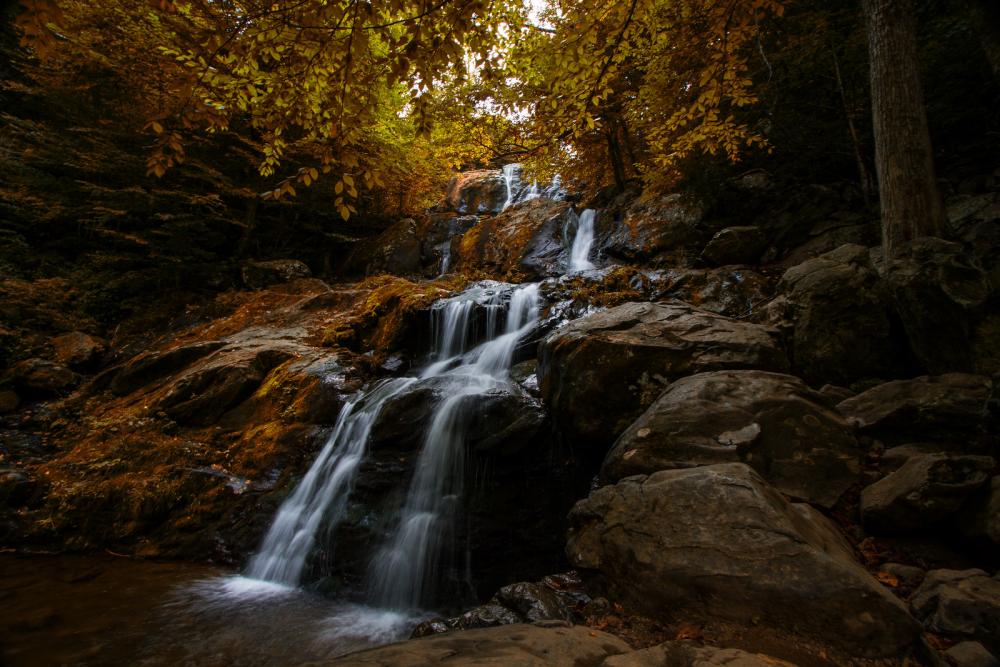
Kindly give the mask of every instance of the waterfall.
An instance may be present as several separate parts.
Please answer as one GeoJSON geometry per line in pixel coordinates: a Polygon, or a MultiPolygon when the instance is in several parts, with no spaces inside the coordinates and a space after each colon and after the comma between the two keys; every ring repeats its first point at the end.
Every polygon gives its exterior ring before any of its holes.
{"type": "Polygon", "coordinates": [[[594,265],[588,259],[594,239],[594,230],[595,210],[586,208],[579,217],[576,231],[570,253],[569,272],[579,272],[594,269],[594,265]]]}
{"type": "Polygon", "coordinates": [[[372,425],[386,402],[400,393],[416,380],[412,377],[382,381],[361,399],[347,403],[341,411],[333,431],[305,476],[293,492],[282,504],[266,535],[258,552],[251,559],[247,571],[248,577],[293,586],[298,584],[306,561],[325,516],[331,516],[332,529],[342,520],[358,467],[363,457],[372,425]]]}
{"type": "Polygon", "coordinates": [[[551,183],[544,187],[539,187],[537,180],[533,181],[530,187],[525,187],[521,180],[521,164],[513,163],[502,166],[502,173],[506,188],[506,199],[501,209],[505,210],[514,204],[542,197],[553,200],[561,200],[566,194],[562,189],[560,177],[555,175],[551,183]]]}
{"type": "Polygon", "coordinates": [[[373,560],[369,588],[375,603],[397,609],[416,609],[423,603],[437,573],[437,565],[461,501],[466,427],[476,397],[506,384],[517,344],[535,327],[539,313],[539,290],[535,283],[511,291],[506,284],[484,281],[459,295],[436,302],[431,312],[434,361],[417,377],[398,378],[380,381],[366,394],[347,403],[339,415],[335,428],[299,485],[282,504],[257,554],[251,559],[247,571],[248,577],[293,586],[298,584],[321,527],[332,530],[342,521],[358,470],[365,455],[371,429],[386,403],[420,380],[441,378],[444,396],[433,413],[403,506],[392,532],[373,560]],[[501,332],[498,321],[507,293],[506,320],[501,332]],[[486,341],[470,348],[480,332],[486,341]],[[476,319],[477,308],[485,317],[476,319]],[[474,330],[482,324],[484,331],[474,330]]]}
{"type": "MultiPolygon", "coordinates": [[[[375,558],[371,570],[372,599],[378,605],[401,610],[417,609],[425,602],[436,577],[443,546],[451,534],[462,497],[465,437],[467,422],[472,413],[468,406],[478,396],[505,383],[517,344],[533,329],[538,317],[538,285],[532,284],[518,289],[511,297],[503,333],[483,343],[463,356],[457,366],[442,374],[432,376],[447,378],[447,395],[437,408],[427,431],[404,506],[395,529],[375,558]]],[[[427,370],[433,374],[436,365],[427,370]]]]}
{"type": "Polygon", "coordinates": [[[515,163],[503,165],[502,172],[506,187],[506,200],[501,210],[505,210],[515,202],[520,181],[519,177],[520,165],[515,163]]]}

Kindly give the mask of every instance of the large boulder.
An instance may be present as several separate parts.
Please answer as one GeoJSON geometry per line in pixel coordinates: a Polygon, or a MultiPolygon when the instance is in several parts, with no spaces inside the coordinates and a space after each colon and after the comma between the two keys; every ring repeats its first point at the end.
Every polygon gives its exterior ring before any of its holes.
{"type": "Polygon", "coordinates": [[[165,393],[158,399],[157,406],[179,424],[207,425],[216,421],[225,413],[250,397],[273,368],[303,352],[303,347],[279,340],[262,340],[254,343],[228,346],[197,362],[175,377],[171,379],[165,393]]]}
{"type": "Polygon", "coordinates": [[[973,329],[977,310],[990,298],[991,288],[987,275],[980,265],[970,258],[969,254],[961,244],[934,238],[917,239],[901,250],[900,257],[886,266],[885,279],[916,362],[923,371],[934,374],[973,370],[973,329]]]}
{"type": "Polygon", "coordinates": [[[757,371],[719,371],[695,375],[676,381],[622,434],[604,462],[601,475],[612,483],[633,474],[650,474],[660,470],[742,461],[750,465],[782,493],[830,508],[860,478],[860,452],[849,423],[829,405],[824,397],[793,376],[757,371]]]}
{"type": "Polygon", "coordinates": [[[963,374],[948,374],[939,376],[927,376],[881,384],[839,403],[837,408],[849,419],[855,420],[863,434],[878,438],[889,444],[906,444],[914,442],[935,441],[946,443],[963,443],[966,448],[973,450],[987,449],[990,445],[993,425],[989,406],[994,385],[988,377],[963,374]]]}
{"type": "Polygon", "coordinates": [[[992,651],[1000,651],[1000,577],[990,577],[984,570],[972,569],[968,570],[934,570],[929,572],[920,587],[914,593],[910,601],[915,614],[931,632],[959,638],[981,641],[992,651]]]}
{"type": "Polygon", "coordinates": [[[501,211],[507,198],[507,188],[502,172],[498,170],[475,170],[458,174],[449,182],[445,201],[448,207],[457,212],[465,214],[496,213],[501,211]]]}
{"type": "Polygon", "coordinates": [[[341,269],[346,275],[363,275],[368,276],[385,273],[401,276],[423,275],[436,276],[450,268],[450,256],[452,239],[460,236],[480,220],[476,215],[457,216],[453,213],[439,212],[417,219],[408,217],[397,221],[379,235],[356,244],[341,269]]]}
{"type": "Polygon", "coordinates": [[[423,238],[426,232],[426,225],[422,225],[412,218],[405,218],[395,223],[379,235],[361,243],[351,252],[344,265],[344,271],[350,274],[371,275],[382,273],[389,273],[402,276],[420,274],[423,264],[423,238]]]}
{"type": "Polygon", "coordinates": [[[611,232],[606,243],[606,250],[610,255],[632,260],[652,259],[660,255],[670,254],[675,258],[682,258],[688,254],[692,254],[707,240],[702,225],[704,213],[702,205],[691,201],[680,194],[671,194],[662,197],[637,201],[628,208],[620,224],[611,232]]]}
{"type": "Polygon", "coordinates": [[[603,452],[625,428],[649,406],[670,382],[687,375],[723,369],[761,369],[781,372],[788,370],[788,361],[779,344],[777,332],[769,328],[716,315],[681,302],[655,303],[630,302],[574,321],[547,337],[539,347],[539,383],[544,398],[561,429],[572,438],[603,452]]]}
{"type": "Polygon", "coordinates": [[[469,630],[416,639],[356,653],[329,662],[330,667],[424,667],[428,665],[445,664],[461,667],[479,667],[506,665],[522,667],[579,667],[583,665],[599,665],[605,657],[631,651],[627,643],[612,635],[588,628],[561,623],[507,625],[500,627],[469,630]]]}
{"type": "Polygon", "coordinates": [[[22,395],[48,397],[66,393],[78,383],[80,378],[77,374],[60,364],[48,360],[37,358],[32,358],[20,362],[10,369],[7,374],[22,395]]]}
{"type": "Polygon", "coordinates": [[[485,217],[452,243],[451,255],[455,268],[470,272],[485,272],[504,279],[531,280],[562,274],[567,267],[567,255],[563,235],[569,204],[542,198],[535,198],[511,207],[495,217],[485,217]]]}
{"type": "Polygon", "coordinates": [[[651,616],[681,620],[718,619],[749,625],[761,624],[826,641],[858,656],[896,656],[916,639],[919,629],[902,604],[856,563],[851,549],[831,522],[807,505],[789,503],[746,464],[730,463],[626,478],[614,486],[602,487],[572,509],[566,554],[597,591],[651,616]]]}
{"type": "Polygon", "coordinates": [[[792,324],[792,355],[795,368],[809,381],[816,384],[828,382],[846,385],[862,378],[890,376],[898,372],[900,360],[891,336],[890,320],[879,278],[870,261],[868,249],[862,246],[847,245],[787,269],[778,288],[787,298],[789,318],[792,324]]]}
{"type": "Polygon", "coordinates": [[[860,509],[862,521],[872,531],[900,533],[916,531],[948,518],[956,513],[969,496],[986,484],[995,465],[994,459],[987,456],[957,456],[941,454],[911,456],[898,470],[862,490],[860,509]]]}
{"type": "Polygon", "coordinates": [[[756,263],[767,246],[767,238],[759,227],[753,226],[737,226],[724,228],[715,234],[702,251],[701,260],[713,266],[721,266],[731,264],[749,264],[756,263]]]}
{"type": "Polygon", "coordinates": [[[110,369],[99,376],[98,380],[105,379],[112,393],[123,396],[142,388],[154,384],[183,369],[195,361],[227,345],[222,341],[200,341],[167,349],[143,352],[127,362],[123,366],[110,369]]]}

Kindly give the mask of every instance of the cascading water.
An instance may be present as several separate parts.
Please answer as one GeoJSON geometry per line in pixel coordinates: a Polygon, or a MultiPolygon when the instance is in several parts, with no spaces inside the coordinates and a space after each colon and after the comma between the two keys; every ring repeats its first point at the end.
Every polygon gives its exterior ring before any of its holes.
{"type": "Polygon", "coordinates": [[[501,210],[505,210],[516,201],[517,191],[520,184],[519,174],[520,166],[518,163],[503,165],[502,172],[506,187],[506,200],[501,210]]]}
{"type": "Polygon", "coordinates": [[[324,518],[329,515],[333,528],[342,519],[358,467],[362,460],[372,425],[386,402],[415,382],[413,377],[383,381],[361,399],[350,402],[342,409],[334,430],[305,476],[291,495],[282,504],[257,554],[252,557],[247,569],[247,575],[252,578],[292,586],[297,585],[324,518]]]}
{"type": "Polygon", "coordinates": [[[569,272],[580,272],[596,268],[589,260],[589,256],[594,239],[594,224],[596,212],[592,209],[586,209],[580,215],[577,222],[576,231],[570,252],[569,272]]]}
{"type": "Polygon", "coordinates": [[[431,310],[435,360],[417,377],[383,380],[362,397],[348,403],[341,412],[333,432],[302,481],[282,505],[257,554],[251,560],[246,574],[251,578],[291,586],[298,585],[320,528],[335,528],[343,518],[356,475],[364,456],[371,429],[384,406],[414,383],[433,378],[440,379],[443,397],[434,410],[403,509],[392,533],[372,562],[370,589],[373,602],[387,608],[413,610],[422,606],[437,574],[436,568],[461,499],[466,425],[476,396],[506,384],[516,346],[534,327],[538,318],[538,285],[530,284],[511,291],[505,284],[484,282],[451,299],[439,301],[431,310]],[[501,333],[498,320],[507,292],[510,296],[505,325],[501,333]],[[486,341],[469,349],[478,336],[486,341]],[[478,308],[484,317],[473,317],[478,308]]]}
{"type": "Polygon", "coordinates": [[[539,187],[537,181],[533,181],[530,187],[525,187],[521,180],[521,164],[514,163],[503,166],[502,173],[506,188],[506,198],[501,210],[505,210],[515,204],[542,197],[553,200],[558,200],[564,197],[565,193],[562,189],[559,176],[555,175],[551,183],[544,187],[539,187]]]}
{"type": "Polygon", "coordinates": [[[463,355],[456,366],[438,376],[438,364],[429,367],[423,378],[440,377],[446,379],[446,396],[437,408],[427,431],[404,507],[395,530],[374,560],[371,573],[372,599],[379,606],[404,610],[420,608],[437,579],[438,564],[443,546],[452,532],[462,494],[466,426],[471,413],[467,405],[477,397],[506,383],[516,345],[534,326],[538,317],[538,286],[533,284],[518,289],[511,297],[504,332],[463,355]]]}

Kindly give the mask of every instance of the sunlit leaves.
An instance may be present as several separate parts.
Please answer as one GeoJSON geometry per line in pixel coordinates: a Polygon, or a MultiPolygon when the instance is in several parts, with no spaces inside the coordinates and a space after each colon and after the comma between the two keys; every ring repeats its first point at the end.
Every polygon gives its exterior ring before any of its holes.
{"type": "MultiPolygon", "coordinates": [[[[493,7],[485,0],[394,0],[374,4],[365,0],[237,0],[221,3],[192,0],[110,0],[97,6],[82,0],[58,0],[66,16],[59,15],[54,0],[28,0],[20,24],[24,43],[39,55],[47,55],[54,24],[75,38],[98,23],[111,26],[130,49],[161,61],[163,105],[147,128],[156,139],[148,170],[159,177],[183,156],[164,135],[167,127],[214,133],[226,131],[236,122],[256,128],[264,138],[258,168],[262,177],[281,179],[268,197],[294,196],[296,185],[310,186],[329,172],[338,178],[338,210],[343,217],[356,211],[359,186],[376,187],[395,167],[384,159],[397,148],[372,142],[382,138],[429,141],[434,125],[428,97],[442,75],[465,71],[467,61],[485,66],[499,56],[498,45],[509,31],[502,26],[519,17],[520,8],[493,7]],[[313,154],[317,162],[288,174],[288,157],[313,154]],[[416,134],[402,137],[395,125],[412,122],[416,134]],[[127,22],[114,19],[119,14],[129,14],[127,22]],[[387,124],[393,128],[380,132],[378,124],[387,124]]],[[[88,32],[85,58],[115,58],[88,32]]]]}
{"type": "Polygon", "coordinates": [[[581,175],[595,187],[606,184],[610,177],[601,170],[610,162],[609,151],[616,151],[625,163],[625,176],[638,176],[652,189],[669,187],[678,175],[680,161],[693,154],[719,154],[735,161],[747,147],[765,146],[765,138],[749,124],[744,110],[758,101],[754,92],[752,67],[760,48],[760,34],[769,17],[782,15],[782,5],[777,0],[631,0],[623,3],[606,0],[574,0],[559,3],[559,12],[550,11],[547,17],[555,31],[526,31],[522,43],[508,63],[508,75],[519,88],[513,99],[534,101],[531,127],[535,161],[563,161],[566,171],[581,175]]]}

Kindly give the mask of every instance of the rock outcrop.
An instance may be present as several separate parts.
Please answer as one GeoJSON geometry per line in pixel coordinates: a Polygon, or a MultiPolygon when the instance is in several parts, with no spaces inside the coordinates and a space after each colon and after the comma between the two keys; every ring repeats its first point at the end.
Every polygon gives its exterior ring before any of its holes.
{"type": "Polygon", "coordinates": [[[509,280],[533,280],[561,274],[566,270],[568,258],[563,236],[569,204],[542,198],[536,198],[516,205],[495,216],[482,218],[477,224],[453,241],[451,251],[454,269],[474,273],[488,273],[491,277],[509,280]]]}
{"type": "Polygon", "coordinates": [[[758,623],[821,639],[859,656],[888,656],[902,653],[916,638],[919,629],[902,604],[855,562],[852,551],[831,523],[807,505],[789,503],[745,464],[721,464],[692,469],[667,471],[627,478],[613,486],[603,487],[573,507],[567,552],[571,562],[600,591],[650,615],[688,620],[700,618],[726,619],[748,625],[758,623]]]}
{"type": "Polygon", "coordinates": [[[893,340],[889,313],[879,277],[871,263],[868,248],[860,246],[846,245],[791,268],[783,276],[779,289],[787,298],[789,317],[792,325],[791,344],[794,367],[808,381],[813,383],[824,382],[847,385],[862,378],[882,378],[899,376],[901,360],[893,340]]]}
{"type": "Polygon", "coordinates": [[[889,444],[906,444],[914,442],[938,441],[945,443],[959,443],[968,451],[984,450],[990,446],[991,433],[994,429],[993,418],[989,407],[993,385],[988,377],[955,373],[938,376],[927,376],[881,384],[839,403],[838,408],[846,417],[856,421],[862,433],[879,439],[889,444]]]}
{"type": "Polygon", "coordinates": [[[572,440],[604,453],[618,435],[655,400],[669,382],[694,373],[726,369],[755,369],[786,371],[788,363],[774,330],[710,313],[680,302],[664,303],[628,303],[574,321],[547,337],[539,347],[539,382],[543,396],[556,422],[572,440]]]}
{"type": "Polygon", "coordinates": [[[904,533],[925,529],[953,516],[968,498],[987,483],[996,464],[993,458],[986,456],[963,456],[940,454],[912,456],[896,471],[864,489],[861,496],[860,510],[862,521],[870,530],[881,533],[904,533]]]}
{"type": "Polygon", "coordinates": [[[993,651],[1000,651],[1000,579],[988,575],[985,571],[973,569],[969,570],[934,570],[928,573],[921,586],[915,592],[910,601],[915,614],[929,631],[952,637],[980,641],[993,651]]]}
{"type": "Polygon", "coordinates": [[[782,493],[830,508],[860,478],[860,450],[848,422],[828,404],[826,398],[795,377],[760,371],[718,371],[699,374],[677,380],[622,434],[604,462],[601,476],[611,483],[633,474],[651,474],[661,470],[740,461],[747,463],[782,493]]]}

